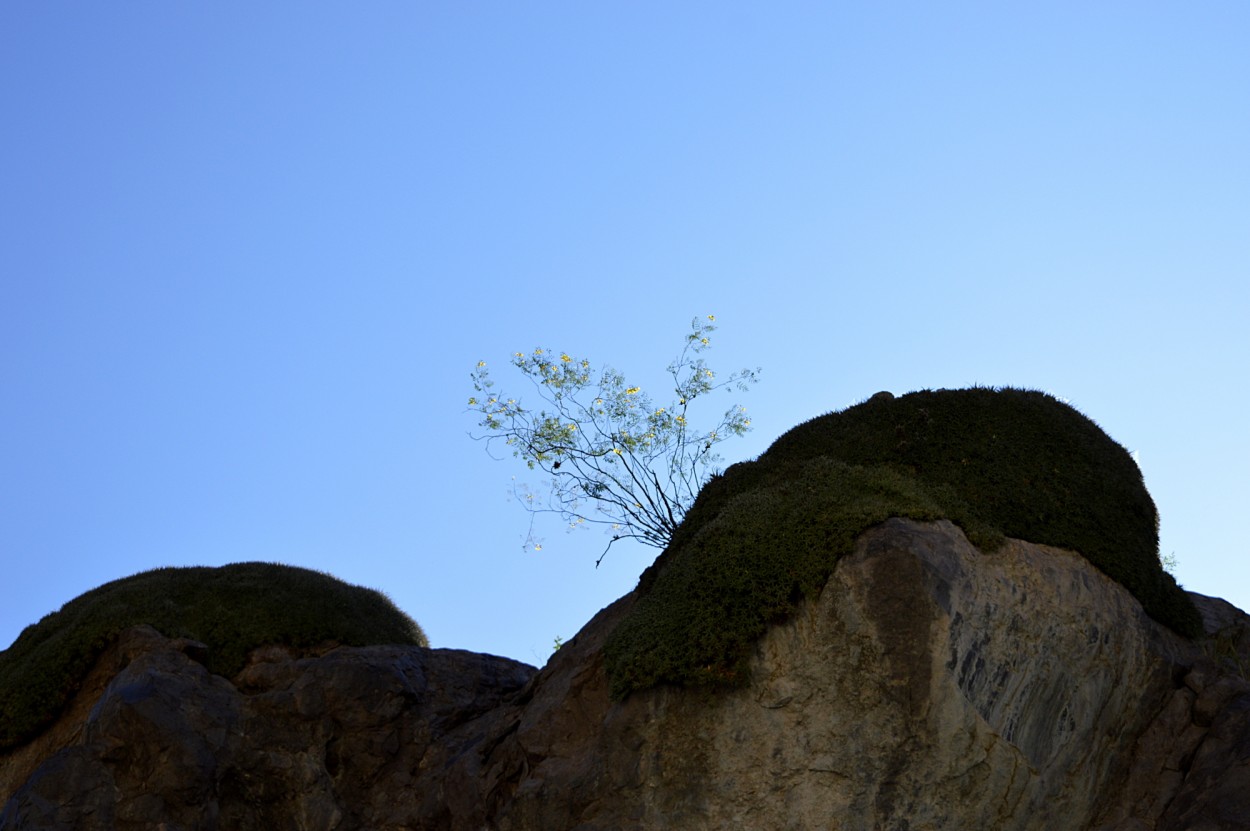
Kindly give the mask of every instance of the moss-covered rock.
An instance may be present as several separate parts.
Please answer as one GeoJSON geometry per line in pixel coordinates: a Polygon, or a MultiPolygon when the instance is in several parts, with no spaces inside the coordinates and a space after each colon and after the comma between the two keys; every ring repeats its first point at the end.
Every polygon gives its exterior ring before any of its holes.
{"type": "Polygon", "coordinates": [[[861,404],[805,422],[779,438],[759,460],[736,465],[706,484],[669,547],[639,581],[639,602],[606,644],[606,661],[616,695],[662,683],[695,684],[741,681],[751,646],[770,622],[789,614],[800,599],[820,590],[838,557],[849,552],[858,534],[893,515],[921,519],[947,518],[959,524],[978,547],[993,551],[1005,536],[1076,550],[1135,595],[1153,618],[1188,636],[1201,633],[1201,621],[1191,602],[1158,561],[1157,512],[1133,458],[1091,420],[1048,394],[1029,390],[976,388],[917,392],[899,397],[879,395],[861,404]]]}
{"type": "Polygon", "coordinates": [[[771,458],[810,458],[811,454],[830,455],[854,464],[885,463],[930,485],[947,485],[982,519],[1012,537],[1077,551],[1132,592],[1152,617],[1184,634],[1200,634],[1200,619],[1191,602],[1162,567],[1158,554],[1158,514],[1134,459],[1092,420],[1049,394],[1029,390],[978,388],[916,392],[897,398],[875,397],[861,405],[806,422],[780,437],[765,455],[771,458]]]}
{"type": "Polygon", "coordinates": [[[189,637],[208,645],[207,667],[228,678],[242,669],[248,653],[257,646],[278,643],[302,648],[332,641],[345,645],[400,644],[429,645],[420,627],[380,592],[344,582],[325,573],[286,565],[252,562],[217,567],[160,568],[117,580],[85,593],[23,631],[11,647],[0,654],[0,750],[23,743],[52,721],[66,704],[103,650],[125,629],[146,623],[169,637],[189,637]]]}

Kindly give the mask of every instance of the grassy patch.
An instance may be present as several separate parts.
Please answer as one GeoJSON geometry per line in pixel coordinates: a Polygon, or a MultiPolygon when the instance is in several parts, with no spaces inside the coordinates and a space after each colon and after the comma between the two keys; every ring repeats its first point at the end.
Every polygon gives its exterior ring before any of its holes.
{"type": "Polygon", "coordinates": [[[276,643],[302,647],[333,640],[346,645],[395,644],[429,645],[420,627],[380,592],[351,585],[324,573],[296,567],[265,563],[243,563],[218,567],[161,568],[114,581],[87,592],[25,630],[8,650],[0,653],[0,751],[30,739],[57,717],[104,649],[126,628],[147,623],[169,637],[188,637],[208,644],[208,669],[229,678],[243,668],[248,651],[260,645],[276,643]]]}
{"type": "Polygon", "coordinates": [[[864,530],[892,516],[956,521],[979,547],[992,551],[1004,535],[1075,550],[1131,591],[1155,619],[1190,637],[1201,633],[1201,621],[1191,602],[1160,565],[1157,547],[1157,513],[1134,460],[1090,419],[1049,395],[1024,389],[920,391],[896,398],[876,397],[860,405],[814,419],[787,432],[757,461],[736,465],[706,485],[668,548],[641,577],[636,608],[609,638],[605,656],[616,696],[662,683],[689,685],[741,682],[751,647],[770,623],[791,613],[799,600],[820,590],[837,560],[864,530]]]}

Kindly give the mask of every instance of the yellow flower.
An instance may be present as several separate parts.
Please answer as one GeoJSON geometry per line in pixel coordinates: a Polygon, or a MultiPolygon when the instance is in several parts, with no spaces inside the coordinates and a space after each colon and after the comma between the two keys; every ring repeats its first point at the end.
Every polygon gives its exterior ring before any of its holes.
{"type": "Polygon", "coordinates": [[[477,364],[478,369],[479,368],[484,367],[486,366],[486,362],[482,360],[480,360],[477,364]]]}
{"type": "Polygon", "coordinates": [[[564,362],[568,362],[572,361],[572,359],[568,354],[564,353],[561,356],[561,360],[564,362]]]}
{"type": "Polygon", "coordinates": [[[710,340],[706,337],[702,337],[704,338],[701,338],[701,343],[704,345],[708,345],[710,340]]]}
{"type": "Polygon", "coordinates": [[[637,394],[640,390],[640,387],[635,386],[629,388],[625,391],[627,395],[637,394]]]}
{"type": "Polygon", "coordinates": [[[707,319],[714,322],[715,320],[715,315],[713,315],[709,314],[708,316],[707,314],[707,319]]]}
{"type": "Polygon", "coordinates": [[[623,454],[620,448],[614,447],[612,451],[614,454],[618,455],[618,456],[623,454]]]}
{"type": "Polygon", "coordinates": [[[539,355],[543,354],[543,349],[541,348],[536,348],[534,352],[535,355],[539,355]]]}
{"type": "Polygon", "coordinates": [[[656,409],[655,415],[660,415],[664,413],[666,411],[665,408],[661,408],[657,410],[656,409]]]}
{"type": "Polygon", "coordinates": [[[468,401],[468,405],[471,406],[476,406],[478,400],[474,397],[470,397],[468,401]]]}
{"type": "Polygon", "coordinates": [[[713,371],[709,369],[710,370],[705,370],[705,375],[710,378],[715,376],[714,375],[713,371]]]}
{"type": "Polygon", "coordinates": [[[676,417],[676,422],[679,424],[685,424],[686,420],[683,416],[680,415],[676,417]]]}
{"type": "Polygon", "coordinates": [[[535,544],[534,546],[534,550],[537,551],[541,551],[543,547],[541,544],[535,544]]]}

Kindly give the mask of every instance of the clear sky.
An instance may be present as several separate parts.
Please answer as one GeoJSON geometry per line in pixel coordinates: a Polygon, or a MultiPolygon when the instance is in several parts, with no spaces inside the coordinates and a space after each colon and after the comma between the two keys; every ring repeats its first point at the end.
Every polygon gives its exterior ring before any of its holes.
{"type": "Polygon", "coordinates": [[[790,426],[879,392],[984,384],[1042,388],[1070,401],[1136,454],[1162,515],[1162,546],[1185,587],[1250,607],[1247,362],[1250,357],[1250,10],[1243,2],[1133,2],[1093,3],[281,3],[7,3],[0,7],[0,581],[0,648],[43,615],[97,584],[156,566],[272,560],[316,568],[384,591],[425,627],[432,643],[541,662],[599,609],[630,589],[655,551],[618,545],[596,571],[603,537],[546,526],[543,552],[521,550],[528,517],[507,495],[517,465],[492,460],[471,438],[470,371],[484,359],[508,382],[507,356],[542,345],[611,365],[663,398],[663,372],[694,315],[717,314],[713,368],[763,367],[760,384],[744,396],[756,430],[723,446],[726,463],[755,456],[790,426]]]}

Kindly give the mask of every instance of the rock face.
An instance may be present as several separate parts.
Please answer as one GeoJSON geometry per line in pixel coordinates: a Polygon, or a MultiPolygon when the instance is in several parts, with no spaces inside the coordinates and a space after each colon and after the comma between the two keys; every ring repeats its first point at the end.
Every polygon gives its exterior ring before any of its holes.
{"type": "Polygon", "coordinates": [[[631,594],[601,612],[540,671],[503,658],[415,647],[339,648],[307,656],[267,647],[230,681],[206,672],[197,645],[136,628],[107,653],[60,722],[34,742],[0,759],[2,829],[571,829],[1021,829],[1117,830],[1250,829],[1250,618],[1221,601],[1196,596],[1210,637],[1187,642],[1149,620],[1128,592],[1070,552],[1014,541],[991,555],[976,550],[953,524],[892,520],[862,535],[853,555],[840,561],[823,593],[757,643],[748,686],[726,690],[656,689],[613,703],[603,668],[602,643],[634,602],[631,594]]]}
{"type": "MultiPolygon", "coordinates": [[[[301,829],[438,827],[440,781],[430,776],[420,782],[422,761],[459,754],[463,743],[455,729],[496,708],[532,678],[534,668],[510,660],[461,651],[400,647],[337,648],[318,656],[298,657],[281,648],[260,649],[233,682],[208,673],[197,659],[197,643],[168,640],[146,626],[130,630],[101,662],[114,674],[89,707],[80,707],[41,739],[36,754],[17,752],[0,763],[0,783],[6,795],[19,785],[0,816],[1,828],[92,829],[301,829]]],[[[100,689],[100,679],[92,677],[84,691],[100,689]]]]}

